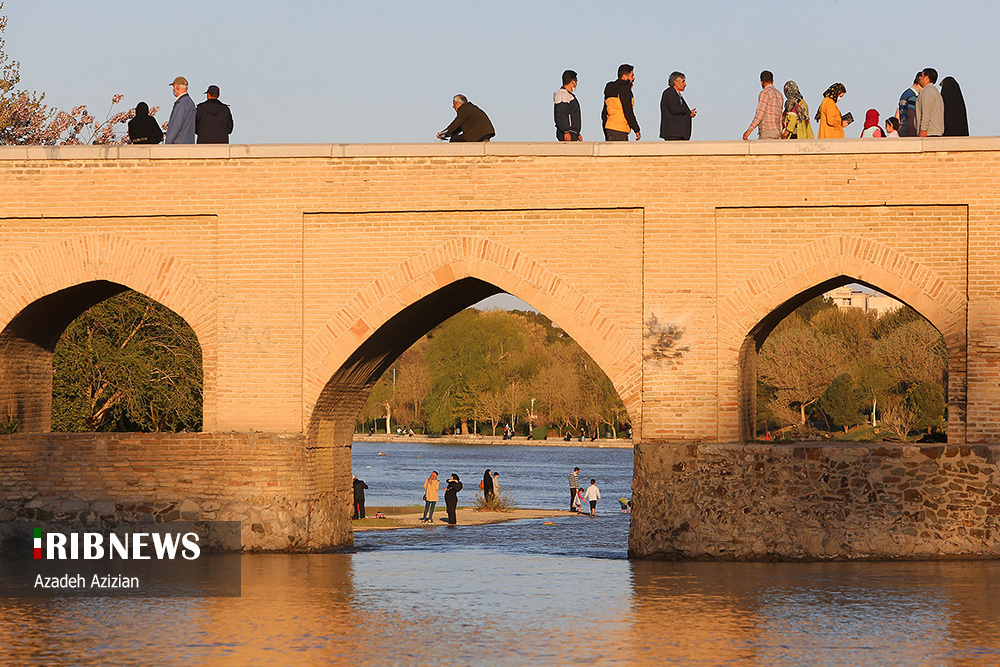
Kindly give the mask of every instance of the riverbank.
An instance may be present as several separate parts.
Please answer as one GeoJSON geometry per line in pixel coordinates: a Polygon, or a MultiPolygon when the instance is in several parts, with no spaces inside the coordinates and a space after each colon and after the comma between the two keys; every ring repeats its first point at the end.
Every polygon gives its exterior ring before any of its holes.
{"type": "MultiPolygon", "coordinates": [[[[497,512],[477,511],[471,508],[457,508],[456,513],[457,525],[483,525],[514,521],[521,519],[536,519],[572,516],[577,514],[564,510],[524,509],[516,509],[505,512],[497,512]]],[[[354,532],[360,532],[378,530],[390,530],[407,528],[430,527],[434,525],[445,525],[446,513],[440,506],[435,512],[433,524],[421,522],[422,512],[402,514],[385,514],[386,525],[382,526],[370,524],[370,522],[380,521],[369,516],[366,520],[369,525],[357,525],[353,527],[354,532]]]]}
{"type": "Polygon", "coordinates": [[[412,436],[387,434],[382,433],[371,436],[366,434],[355,433],[353,438],[355,442],[416,443],[427,444],[443,444],[497,446],[528,446],[573,447],[632,449],[634,442],[630,439],[604,439],[579,441],[575,439],[568,441],[560,439],[538,440],[530,440],[523,436],[516,436],[509,440],[504,440],[501,436],[467,435],[430,436],[417,434],[412,436]]]}

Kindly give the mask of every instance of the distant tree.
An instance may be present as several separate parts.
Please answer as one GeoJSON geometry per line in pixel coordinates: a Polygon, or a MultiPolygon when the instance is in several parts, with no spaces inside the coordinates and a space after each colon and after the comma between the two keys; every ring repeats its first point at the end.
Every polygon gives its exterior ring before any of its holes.
{"type": "Polygon", "coordinates": [[[844,373],[833,379],[824,391],[819,401],[819,406],[823,411],[837,426],[842,427],[845,433],[860,421],[861,415],[859,408],[858,391],[850,374],[844,373]]]}
{"type": "Polygon", "coordinates": [[[945,372],[947,365],[947,354],[942,335],[930,324],[921,318],[904,324],[881,338],[877,346],[878,360],[894,380],[906,388],[925,380],[930,380],[943,386],[945,372]]]}
{"type": "Polygon", "coordinates": [[[497,390],[489,389],[476,396],[476,411],[478,415],[482,415],[491,424],[492,434],[494,437],[498,426],[507,414],[506,404],[502,390],[497,390]]]}
{"type": "Polygon", "coordinates": [[[469,420],[475,418],[480,398],[487,391],[502,393],[507,385],[533,377],[537,370],[544,346],[545,334],[541,327],[514,314],[500,311],[482,312],[470,308],[455,315],[436,330],[428,345],[427,360],[431,388],[428,398],[429,423],[434,430],[462,421],[463,429],[469,420]]]}
{"type": "Polygon", "coordinates": [[[887,396],[891,387],[897,382],[874,357],[868,357],[859,361],[855,366],[853,374],[855,384],[859,397],[870,409],[871,424],[873,428],[877,426],[877,410],[879,405],[887,396]]]}
{"type": "Polygon", "coordinates": [[[865,311],[859,308],[839,308],[834,307],[821,309],[809,320],[810,325],[818,332],[836,339],[840,342],[847,357],[856,360],[864,359],[871,355],[874,344],[873,332],[877,322],[877,316],[873,313],[865,311]]]}
{"type": "Polygon", "coordinates": [[[776,400],[799,407],[799,426],[806,426],[806,408],[818,401],[831,380],[842,372],[848,362],[842,345],[838,340],[820,333],[793,314],[778,326],[766,340],[758,355],[758,377],[776,390],[776,400]]]}
{"type": "Polygon", "coordinates": [[[202,363],[200,347],[195,332],[175,313],[138,292],[129,290],[96,305],[72,322],[58,341],[54,355],[52,426],[54,431],[198,431],[202,425],[202,363]]]}
{"type": "Polygon", "coordinates": [[[837,310],[837,306],[833,300],[822,296],[818,296],[808,301],[793,312],[804,322],[811,322],[814,316],[825,311],[837,310]]]}
{"type": "Polygon", "coordinates": [[[917,416],[916,428],[926,429],[929,434],[933,428],[941,426],[943,422],[946,405],[944,393],[940,384],[929,380],[924,380],[910,388],[906,395],[906,401],[917,416]]]}
{"type": "Polygon", "coordinates": [[[391,426],[393,399],[393,385],[391,379],[386,381],[387,376],[391,378],[391,369],[385,373],[373,387],[367,398],[361,414],[362,421],[373,420],[377,431],[379,418],[385,420],[385,433],[390,434],[391,426]]]}
{"type": "Polygon", "coordinates": [[[909,434],[915,429],[919,421],[919,415],[910,402],[895,394],[891,394],[885,403],[882,412],[882,419],[883,425],[888,427],[900,441],[907,442],[909,434]]]}
{"type": "MultiPolygon", "coordinates": [[[[397,420],[410,426],[417,425],[426,431],[427,421],[425,408],[430,389],[430,379],[427,372],[426,359],[428,341],[426,337],[421,339],[401,355],[393,367],[395,374],[394,390],[390,398],[392,409],[397,416],[397,420]]],[[[388,383],[393,381],[391,373],[387,371],[379,381],[388,383]]]]}

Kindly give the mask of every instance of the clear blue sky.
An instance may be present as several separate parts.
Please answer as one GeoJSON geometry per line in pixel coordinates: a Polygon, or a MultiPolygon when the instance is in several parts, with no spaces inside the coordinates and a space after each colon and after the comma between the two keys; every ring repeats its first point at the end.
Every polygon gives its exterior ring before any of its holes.
{"type": "Polygon", "coordinates": [[[366,2],[223,0],[99,3],[46,0],[6,0],[8,52],[22,63],[23,85],[47,93],[49,102],[67,108],[84,102],[101,119],[114,92],[124,93],[129,107],[142,100],[163,107],[157,119],[165,121],[173,100],[168,83],[177,75],[188,77],[196,103],[209,84],[217,84],[236,116],[235,143],[427,142],[452,119],[451,96],[462,92],[489,113],[497,129],[497,141],[553,141],[552,96],[564,68],[579,71],[584,139],[598,139],[603,87],[623,61],[636,65],[636,113],[646,140],[658,140],[659,98],[670,72],[676,69],[687,74],[686,100],[700,112],[694,123],[693,139],[739,139],[753,117],[760,69],[771,69],[779,86],[789,79],[796,80],[813,111],[829,83],[842,80],[849,92],[840,106],[860,120],[869,107],[888,115],[917,70],[929,65],[959,80],[966,98],[973,135],[1000,135],[1000,90],[993,80],[997,60],[994,33],[1000,21],[1000,3],[992,1],[854,0],[651,2],[558,2],[509,0],[503,3],[386,1],[366,2]]]}

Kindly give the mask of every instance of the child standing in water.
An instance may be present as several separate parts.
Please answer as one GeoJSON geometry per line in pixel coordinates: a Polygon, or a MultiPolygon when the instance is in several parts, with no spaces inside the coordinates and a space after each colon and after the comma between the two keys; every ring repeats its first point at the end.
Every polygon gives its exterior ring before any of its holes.
{"type": "Polygon", "coordinates": [[[595,517],[595,511],[597,503],[601,498],[599,488],[597,487],[595,479],[591,479],[590,484],[585,493],[585,498],[590,502],[590,515],[595,517]]]}

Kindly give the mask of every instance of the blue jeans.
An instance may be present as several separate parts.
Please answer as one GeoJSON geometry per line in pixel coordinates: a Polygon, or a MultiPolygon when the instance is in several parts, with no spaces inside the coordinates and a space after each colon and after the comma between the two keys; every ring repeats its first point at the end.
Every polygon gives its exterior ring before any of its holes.
{"type": "Polygon", "coordinates": [[[423,516],[422,520],[433,520],[433,515],[436,505],[436,501],[425,501],[425,507],[423,516]]]}

